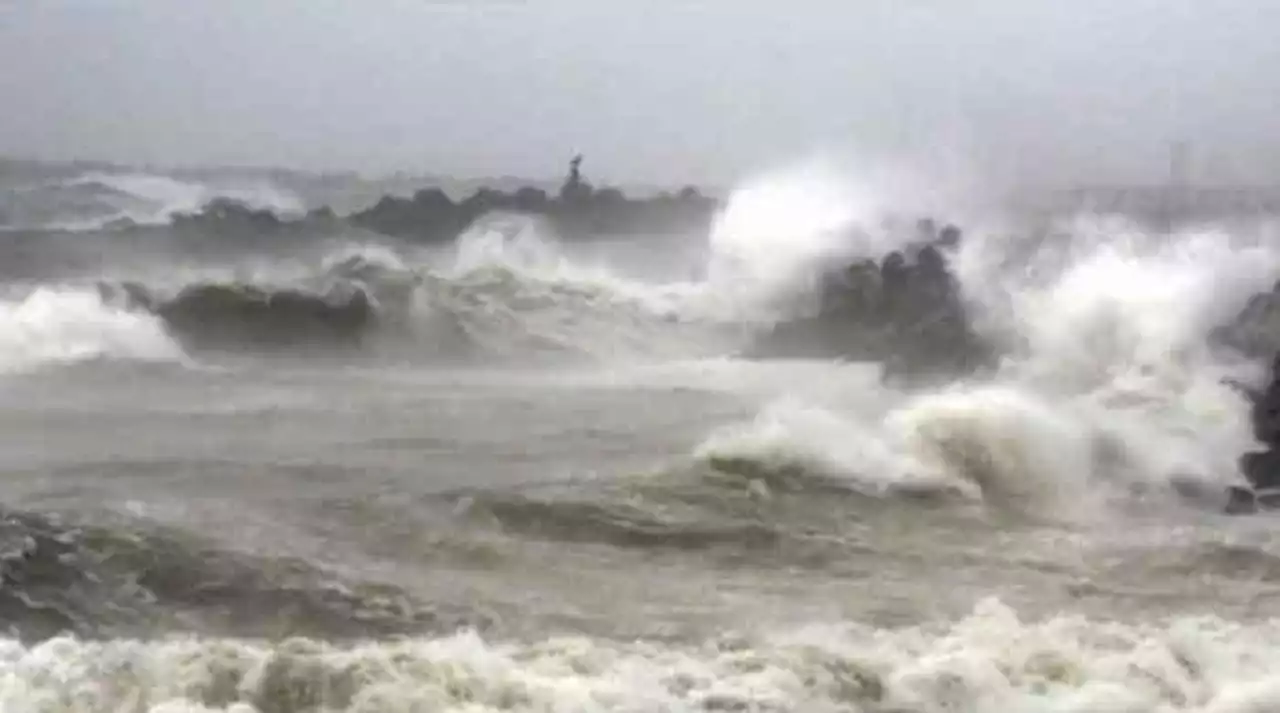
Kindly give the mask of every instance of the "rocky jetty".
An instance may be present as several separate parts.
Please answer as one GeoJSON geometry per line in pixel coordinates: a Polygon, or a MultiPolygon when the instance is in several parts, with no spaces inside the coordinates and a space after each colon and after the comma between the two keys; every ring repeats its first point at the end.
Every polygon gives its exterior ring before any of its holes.
{"type": "MultiPolygon", "coordinates": [[[[266,243],[277,245],[284,243],[309,244],[324,236],[336,236],[350,231],[350,225],[327,208],[316,209],[304,214],[280,215],[267,208],[258,208],[239,200],[225,197],[216,197],[197,210],[172,214],[164,231],[180,238],[187,249],[239,248],[266,243]]],[[[155,230],[154,226],[135,226],[125,219],[106,228],[134,232],[155,230]]]]}
{"type": "Polygon", "coordinates": [[[949,225],[938,230],[930,220],[919,222],[920,239],[905,250],[892,252],[878,260],[864,260],[824,276],[820,308],[815,316],[779,323],[755,345],[754,356],[839,358],[884,363],[887,376],[903,379],[942,378],[973,373],[994,362],[993,350],[976,334],[961,300],[958,284],[948,267],[946,252],[959,245],[961,230],[949,225]]]}
{"type": "Polygon", "coordinates": [[[265,232],[280,228],[285,221],[268,209],[256,209],[243,202],[223,197],[218,197],[204,205],[200,211],[193,213],[178,213],[171,217],[171,224],[176,228],[226,228],[265,232]]]}
{"type": "Polygon", "coordinates": [[[510,193],[483,188],[459,202],[454,202],[443,190],[436,188],[420,190],[409,198],[386,196],[375,205],[348,218],[354,225],[388,235],[425,242],[441,242],[451,240],[482,216],[496,212],[510,212],[546,218],[562,237],[573,239],[622,234],[707,234],[719,204],[714,200],[703,196],[694,188],[688,186],[675,195],[661,194],[652,198],[634,199],[613,188],[595,189],[581,174],[582,156],[577,156],[571,161],[568,175],[556,197],[536,187],[524,187],[510,193]]]}
{"type": "MultiPolygon", "coordinates": [[[[718,200],[703,196],[695,187],[686,187],[674,194],[663,193],[647,198],[632,198],[615,188],[596,189],[581,174],[581,155],[571,161],[569,171],[557,195],[552,195],[539,187],[525,186],[508,193],[483,187],[461,201],[455,201],[441,188],[425,188],[408,197],[385,195],[373,206],[341,217],[329,207],[316,208],[303,216],[287,218],[224,196],[213,200],[196,211],[176,214],[170,220],[170,228],[181,234],[209,234],[243,239],[282,235],[305,235],[320,231],[331,232],[338,229],[359,229],[418,243],[448,243],[481,218],[492,213],[513,213],[545,220],[560,237],[575,241],[617,235],[707,235],[719,206],[718,200]]],[[[124,229],[135,226],[123,224],[110,227],[124,229]]]]}

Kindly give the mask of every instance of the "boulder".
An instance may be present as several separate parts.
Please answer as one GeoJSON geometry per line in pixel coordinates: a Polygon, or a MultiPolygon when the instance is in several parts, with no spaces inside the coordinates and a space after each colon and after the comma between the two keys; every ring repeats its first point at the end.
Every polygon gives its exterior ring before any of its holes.
{"type": "Polygon", "coordinates": [[[1269,291],[1254,295],[1239,314],[1231,321],[1215,329],[1210,337],[1216,345],[1232,349],[1251,358],[1268,359],[1280,352],[1280,282],[1269,291]]]}
{"type": "MultiPolygon", "coordinates": [[[[751,353],[756,356],[782,356],[832,358],[883,363],[887,376],[902,379],[938,376],[952,377],[972,373],[993,362],[994,353],[973,330],[956,281],[949,268],[938,233],[928,232],[929,242],[886,254],[878,261],[862,260],[822,276],[819,309],[815,316],[780,323],[758,341],[751,353]]],[[[952,246],[959,238],[959,231],[949,225],[943,232],[952,246]]]]}

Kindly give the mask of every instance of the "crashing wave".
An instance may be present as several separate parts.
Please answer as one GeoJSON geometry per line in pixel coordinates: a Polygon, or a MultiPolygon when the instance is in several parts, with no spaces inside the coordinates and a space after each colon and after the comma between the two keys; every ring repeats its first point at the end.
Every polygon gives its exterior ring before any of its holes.
{"type": "Polygon", "coordinates": [[[1280,693],[1274,657],[1280,631],[1274,620],[1244,624],[1213,615],[1170,617],[1138,623],[1085,617],[1072,613],[1033,618],[996,599],[984,599],[949,623],[894,627],[858,619],[772,629],[762,627],[689,641],[610,640],[578,635],[512,641],[474,631],[343,644],[296,637],[281,641],[186,637],[177,639],[88,641],[66,637],[35,645],[0,643],[0,673],[20,682],[0,693],[7,710],[38,710],[52,700],[72,711],[126,710],[146,706],[155,711],[328,711],[352,713],[375,710],[706,711],[1001,711],[1048,710],[1070,713],[1109,711],[1167,711],[1171,713],[1238,713],[1273,710],[1280,693]]]}
{"type": "MultiPolygon", "coordinates": [[[[589,267],[541,232],[545,226],[518,219],[483,221],[466,231],[451,252],[407,258],[392,270],[338,257],[298,275],[194,275],[164,290],[146,279],[131,287],[113,279],[103,293],[112,312],[156,325],[187,348],[329,346],[360,351],[393,338],[419,354],[446,342],[459,353],[528,359],[541,354],[588,356],[602,361],[737,354],[761,359],[789,356],[878,364],[892,377],[912,377],[912,390],[933,397],[933,441],[884,446],[929,451],[959,481],[999,487],[972,459],[1002,453],[999,423],[1033,421],[1054,432],[1044,412],[1054,412],[1079,443],[1121,442],[1134,481],[1230,483],[1235,455],[1252,447],[1245,398],[1226,383],[1241,371],[1210,348],[1213,327],[1230,321],[1257,288],[1274,280],[1274,260],[1266,246],[1240,246],[1210,234],[1151,235],[1114,222],[1067,224],[1063,240],[1007,240],[979,229],[938,231],[927,225],[886,228],[837,191],[814,195],[803,180],[800,191],[758,187],[732,197],[710,233],[705,263],[696,278],[664,283],[625,279],[605,267],[589,267]],[[989,399],[1003,388],[1018,393],[1018,400],[989,399]],[[965,426],[966,419],[988,419],[986,427],[965,426]]],[[[224,201],[195,219],[220,223],[274,221],[265,214],[224,201]]],[[[1264,301],[1255,299],[1232,340],[1270,334],[1264,301]]],[[[1082,444],[1068,460],[1099,472],[1107,469],[1082,444]]],[[[892,408],[854,420],[883,420],[892,408]]],[[[1252,355],[1269,349],[1265,345],[1242,349],[1252,355]]]]}
{"type": "Polygon", "coordinates": [[[359,347],[362,338],[377,325],[377,313],[373,302],[363,289],[350,286],[323,294],[288,288],[268,288],[239,284],[202,284],[185,287],[173,298],[157,298],[137,283],[125,283],[117,289],[109,284],[102,287],[104,301],[151,312],[163,320],[168,330],[185,344],[194,348],[237,345],[259,347],[317,345],[359,347]]]}
{"type": "Polygon", "coordinates": [[[269,214],[277,219],[302,213],[303,206],[298,198],[270,184],[254,183],[218,185],[164,175],[117,171],[88,171],[68,178],[51,179],[37,185],[12,187],[0,195],[0,212],[7,216],[8,227],[15,228],[81,231],[113,230],[146,225],[165,225],[181,214],[200,213],[202,208],[222,202],[234,202],[260,214],[269,214]]]}
{"type": "Polygon", "coordinates": [[[388,349],[405,358],[473,357],[525,360],[541,354],[598,358],[663,353],[684,354],[716,341],[703,322],[681,321],[678,311],[683,297],[620,278],[606,270],[587,270],[566,259],[555,245],[532,233],[506,235],[483,226],[467,234],[451,254],[421,254],[371,245],[348,245],[321,258],[291,263],[280,259],[235,270],[199,270],[167,279],[158,275],[136,280],[98,280],[97,294],[111,309],[155,316],[187,349],[228,348],[268,349],[285,348],[380,352],[388,349]]]}
{"type": "Polygon", "coordinates": [[[183,350],[169,335],[162,322],[151,315],[104,303],[92,289],[45,286],[21,296],[0,299],[0,373],[26,372],[51,364],[67,365],[102,359],[117,359],[154,362],[181,362],[186,358],[183,350]]]}
{"type": "MultiPolygon", "coordinates": [[[[769,251],[755,250],[757,274],[780,277],[817,298],[765,334],[756,353],[869,362],[894,375],[935,377],[908,393],[865,395],[870,404],[814,402],[838,425],[817,429],[781,422],[766,408],[756,422],[713,434],[701,448],[716,463],[752,473],[836,476],[863,490],[883,478],[923,478],[968,485],[984,500],[1054,510],[1089,504],[1091,494],[1109,490],[1124,497],[1168,493],[1217,509],[1248,510],[1250,496],[1234,460],[1251,446],[1247,400],[1233,384],[1252,367],[1222,358],[1211,335],[1244,308],[1251,292],[1273,281],[1279,263],[1273,250],[1246,235],[1230,236],[1192,230],[1158,236],[1115,221],[1075,221],[1057,238],[1016,240],[975,230],[953,247],[910,245],[878,253],[859,248],[857,230],[829,228],[812,237],[776,238],[769,251]],[[805,263],[785,251],[798,243],[817,256],[817,287],[803,279],[805,263]]],[[[1273,340],[1266,319],[1245,319],[1244,336],[1273,340]]],[[[1266,301],[1255,299],[1245,318],[1265,313],[1266,301]]],[[[827,387],[833,389],[842,377],[834,370],[827,387]]]]}
{"type": "Polygon", "coordinates": [[[950,226],[903,250],[895,250],[877,260],[865,259],[821,275],[816,315],[782,321],[757,340],[749,353],[757,357],[821,357],[881,363],[889,374],[916,377],[940,373],[944,378],[967,375],[994,365],[995,347],[976,332],[943,250],[955,249],[961,236],[956,228],[950,226]]]}

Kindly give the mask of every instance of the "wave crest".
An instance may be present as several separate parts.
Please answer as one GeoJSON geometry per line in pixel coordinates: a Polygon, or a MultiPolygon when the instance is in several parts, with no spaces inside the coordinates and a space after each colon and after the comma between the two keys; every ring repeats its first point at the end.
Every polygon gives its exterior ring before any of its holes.
{"type": "Polygon", "coordinates": [[[996,711],[1046,708],[1063,713],[1092,713],[1102,710],[1150,710],[1223,713],[1270,710],[1280,698],[1280,681],[1271,662],[1280,637],[1274,624],[1238,625],[1213,617],[1185,618],[1147,624],[1121,624],[1068,615],[1029,621],[998,600],[986,600],[966,616],[945,625],[881,629],[858,621],[803,627],[784,633],[749,631],[696,643],[616,642],[573,636],[524,643],[490,639],[468,630],[440,637],[339,645],[298,638],[273,643],[220,639],[88,642],[63,637],[30,647],[4,642],[0,665],[25,683],[0,692],[5,709],[24,710],[75,688],[74,711],[109,710],[155,704],[153,710],[280,711],[445,710],[478,706],[495,710],[579,710],[624,711],[719,710],[818,711],[838,710],[913,711],[955,710],[996,711]]]}
{"type": "Polygon", "coordinates": [[[112,171],[94,171],[36,185],[11,188],[0,199],[0,211],[10,228],[92,231],[135,225],[164,225],[179,214],[199,212],[210,203],[230,201],[274,216],[300,214],[304,209],[300,197],[264,181],[207,182],[148,173],[112,171]]]}
{"type": "Polygon", "coordinates": [[[185,359],[184,351],[169,335],[161,321],[153,316],[105,303],[94,290],[81,288],[40,287],[27,294],[0,300],[0,372],[21,372],[51,364],[71,364],[100,359],[119,359],[145,361],[179,362],[185,359]]]}

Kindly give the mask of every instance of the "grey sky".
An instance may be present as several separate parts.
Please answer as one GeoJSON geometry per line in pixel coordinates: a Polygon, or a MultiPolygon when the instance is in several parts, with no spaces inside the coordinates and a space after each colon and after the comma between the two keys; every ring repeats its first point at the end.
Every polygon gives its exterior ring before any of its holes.
{"type": "Polygon", "coordinates": [[[545,175],[558,172],[570,152],[584,151],[592,177],[607,181],[724,181],[757,167],[817,150],[934,157],[956,148],[969,163],[995,175],[1035,181],[1160,179],[1169,139],[1182,135],[1194,141],[1199,177],[1219,181],[1277,181],[1280,162],[1280,3],[1267,0],[921,0],[825,2],[530,0],[0,0],[0,152],[56,158],[83,157],[131,161],[246,163],[483,175],[545,175]]]}

